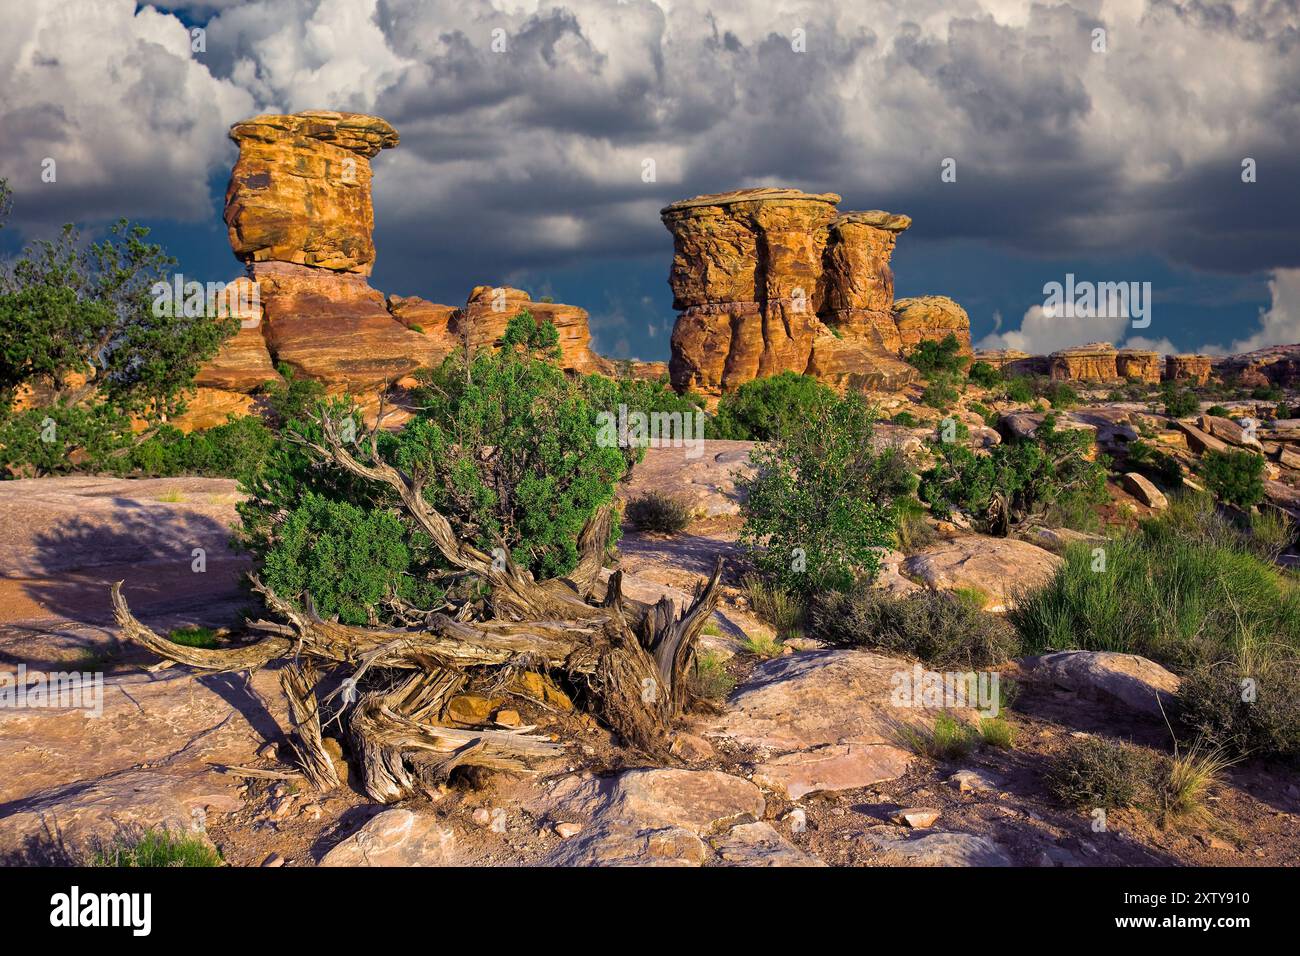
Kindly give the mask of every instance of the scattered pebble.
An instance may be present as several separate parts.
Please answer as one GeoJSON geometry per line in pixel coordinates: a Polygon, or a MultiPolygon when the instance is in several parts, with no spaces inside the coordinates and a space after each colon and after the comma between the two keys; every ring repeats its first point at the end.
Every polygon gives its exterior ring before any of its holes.
{"type": "Polygon", "coordinates": [[[573,822],[563,822],[554,827],[556,834],[562,838],[567,839],[577,835],[582,829],[582,824],[573,822]]]}
{"type": "Polygon", "coordinates": [[[260,865],[262,867],[281,867],[285,865],[286,861],[278,852],[273,852],[264,859],[260,865]]]}
{"type": "Polygon", "coordinates": [[[806,812],[801,808],[795,808],[788,813],[784,819],[789,825],[792,833],[802,833],[806,831],[807,827],[807,819],[806,812]]]}

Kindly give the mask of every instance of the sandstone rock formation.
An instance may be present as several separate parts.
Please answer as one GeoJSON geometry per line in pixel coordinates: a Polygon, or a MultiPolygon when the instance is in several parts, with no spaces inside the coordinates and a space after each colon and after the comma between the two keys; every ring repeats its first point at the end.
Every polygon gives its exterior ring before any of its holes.
{"type": "Polygon", "coordinates": [[[1243,387],[1300,387],[1300,344],[1289,345],[1265,347],[1248,353],[1229,356],[1214,360],[1212,364],[1216,374],[1225,379],[1236,379],[1243,387]]]}
{"type": "Polygon", "coordinates": [[[1058,350],[1050,355],[1050,375],[1053,380],[1111,382],[1121,378],[1117,366],[1117,352],[1112,344],[1099,342],[1058,350]]]}
{"type": "Polygon", "coordinates": [[[667,371],[663,363],[615,363],[592,352],[587,313],[578,307],[534,301],[522,290],[484,285],[474,288],[465,307],[439,305],[417,297],[385,296],[367,282],[375,259],[370,158],[400,141],[394,128],[379,117],[327,111],[308,111],[296,114],[259,116],[233,126],[230,134],[241,149],[227,190],[225,219],[232,249],[250,273],[234,283],[256,284],[255,306],[240,315],[241,328],[199,372],[189,411],[175,423],[186,429],[220,424],[230,414],[246,414],[256,406],[251,394],[278,377],[276,363],[286,363],[296,375],[320,381],[331,394],[351,392],[372,408],[380,392],[420,368],[437,365],[456,348],[494,347],[510,319],[525,308],[558,327],[564,368],[579,373],[626,373],[656,379],[667,371]]]}
{"type": "Polygon", "coordinates": [[[227,191],[225,217],[234,253],[246,262],[277,261],[369,275],[374,259],[370,158],[400,142],[397,132],[385,120],[364,114],[308,111],[291,115],[263,115],[232,126],[230,136],[241,147],[227,191]]]}
{"type": "Polygon", "coordinates": [[[1172,381],[1188,381],[1196,385],[1202,385],[1209,381],[1212,370],[1212,360],[1210,356],[1195,354],[1180,354],[1166,356],[1166,366],[1165,379],[1172,381]]]}
{"type": "Polygon", "coordinates": [[[1028,375],[1047,375],[1050,363],[1046,357],[1033,355],[1017,349],[983,349],[974,351],[974,360],[987,363],[1007,376],[1028,375]]]}
{"type": "Polygon", "coordinates": [[[663,209],[660,216],[674,238],[674,256],[669,279],[680,314],[673,332],[670,371],[675,388],[715,396],[756,378],[791,371],[813,375],[841,389],[867,390],[899,387],[914,379],[915,371],[899,357],[919,340],[955,332],[969,352],[969,319],[952,300],[931,297],[894,303],[890,259],[898,234],[910,226],[910,218],[877,210],[837,214],[838,194],[808,194],[795,189],[757,188],[684,199],[663,209]]]}
{"type": "Polygon", "coordinates": [[[1160,355],[1154,351],[1135,349],[1119,349],[1116,356],[1117,372],[1121,378],[1132,381],[1148,383],[1158,383],[1161,379],[1161,368],[1160,355]]]}

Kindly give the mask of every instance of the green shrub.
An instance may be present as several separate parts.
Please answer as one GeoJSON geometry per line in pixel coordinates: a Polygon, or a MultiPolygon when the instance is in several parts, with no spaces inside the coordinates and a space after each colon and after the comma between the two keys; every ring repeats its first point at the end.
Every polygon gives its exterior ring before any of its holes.
{"type": "Polygon", "coordinates": [[[835,399],[835,392],[813,377],[787,371],[774,376],[753,379],[723,396],[710,423],[709,438],[768,441],[809,427],[835,399]]]}
{"type": "Polygon", "coordinates": [[[197,627],[173,629],[167,637],[174,643],[190,647],[210,649],[220,646],[216,632],[209,628],[199,626],[197,627]]]}
{"type": "Polygon", "coordinates": [[[893,424],[908,428],[914,428],[919,426],[920,422],[912,413],[906,410],[903,410],[896,413],[891,420],[893,424]]]}
{"type": "Polygon", "coordinates": [[[848,588],[858,574],[873,575],[878,568],[879,552],[892,545],[895,523],[894,501],[909,492],[912,478],[904,455],[897,447],[876,451],[872,441],[874,414],[859,396],[851,394],[820,409],[808,426],[783,433],[773,442],[756,447],[752,457],[755,473],[736,482],[743,495],[741,513],[744,520],[740,540],[757,568],[775,585],[794,594],[808,595],[822,590],[848,588]]]}
{"type": "Polygon", "coordinates": [[[336,501],[308,492],[279,527],[275,546],[266,553],[262,574],[264,583],[281,596],[290,600],[309,594],[324,617],[336,614],[343,623],[357,625],[369,624],[373,611],[387,598],[397,595],[422,605],[431,597],[427,584],[423,589],[411,573],[413,558],[402,521],[389,511],[364,509],[347,501],[336,501]]]}
{"type": "Polygon", "coordinates": [[[959,399],[959,393],[951,377],[947,375],[936,375],[923,389],[920,400],[925,405],[944,411],[953,405],[959,399]]]}
{"type": "Polygon", "coordinates": [[[1275,406],[1274,415],[1274,419],[1289,419],[1296,416],[1296,409],[1286,403],[1280,403],[1275,406]]]}
{"type": "Polygon", "coordinates": [[[798,632],[802,624],[805,612],[803,600],[800,596],[769,584],[757,575],[750,574],[741,579],[744,593],[751,609],[758,618],[772,627],[780,638],[798,632]]]}
{"type": "Polygon", "coordinates": [[[1033,400],[1036,396],[1032,377],[1027,376],[1014,376],[1007,381],[1004,390],[1004,395],[1007,400],[1018,403],[1027,403],[1033,400]]]}
{"type": "Polygon", "coordinates": [[[1221,405],[1216,404],[1209,407],[1205,412],[1206,415],[1227,418],[1231,418],[1231,413],[1228,409],[1221,405]]]}
{"type": "Polygon", "coordinates": [[[1295,650],[1300,647],[1300,595],[1293,581],[1241,545],[1195,539],[1160,517],[1143,523],[1138,531],[1107,541],[1098,556],[1090,544],[1066,548],[1063,565],[1045,587],[1021,598],[1008,614],[1030,653],[1068,649],[1120,651],[1148,657],[1182,672],[1200,661],[1230,658],[1244,631],[1295,650]],[[1093,570],[1103,560],[1105,570],[1093,570]]]}
{"type": "Polygon", "coordinates": [[[200,837],[175,833],[166,829],[149,829],[141,832],[120,836],[110,844],[93,852],[88,862],[91,867],[134,868],[190,867],[217,867],[223,865],[219,853],[200,837]]]}
{"type": "Polygon", "coordinates": [[[861,583],[848,593],[821,593],[811,604],[809,615],[811,635],[835,646],[857,647],[915,657],[936,669],[968,671],[982,669],[1009,659],[1017,654],[1019,645],[1015,631],[1001,617],[984,612],[977,604],[945,592],[923,591],[904,597],[895,597],[861,583]]]}
{"type": "Polygon", "coordinates": [[[697,652],[690,680],[691,690],[694,696],[707,700],[717,702],[725,700],[738,682],[726,669],[726,658],[718,653],[705,650],[697,652]]]}
{"type": "Polygon", "coordinates": [[[685,530],[691,521],[691,512],[683,498],[651,491],[639,496],[627,502],[626,518],[642,530],[670,534],[677,534],[685,530]]]}
{"type": "Polygon", "coordinates": [[[1253,452],[1232,450],[1222,451],[1210,450],[1204,455],[1199,464],[1199,471],[1205,481],[1206,487],[1222,501],[1244,509],[1249,508],[1258,503],[1264,497],[1263,471],[1265,458],[1253,452]]]}
{"type": "Polygon", "coordinates": [[[1052,762],[1047,775],[1048,788],[1064,803],[1088,809],[1115,809],[1151,804],[1161,763],[1153,753],[1129,744],[1110,741],[1099,737],[1087,737],[1071,741],[1052,762]]]}
{"type": "Polygon", "coordinates": [[[987,745],[1001,749],[1010,749],[1014,748],[1017,735],[1016,727],[1001,717],[990,717],[981,719],[979,729],[982,740],[987,745]]]}
{"type": "Polygon", "coordinates": [[[1172,382],[1166,382],[1162,388],[1162,395],[1166,415],[1175,418],[1183,418],[1194,415],[1199,411],[1199,400],[1197,395],[1192,389],[1180,387],[1172,382]]]}
{"type": "Polygon", "coordinates": [[[1093,446],[1091,434],[1075,429],[1056,430],[1054,415],[1047,415],[1030,440],[1000,443],[984,455],[959,442],[931,442],[936,464],[921,476],[919,494],[937,516],[947,516],[956,507],[968,513],[983,527],[995,534],[1005,535],[1010,527],[1054,507],[1104,502],[1106,474],[1104,461],[1088,461],[1085,456],[1093,446]]]}
{"type": "Polygon", "coordinates": [[[968,380],[982,387],[990,388],[1003,381],[1003,375],[999,370],[987,362],[981,360],[973,362],[967,373],[968,380]]]}
{"type": "Polygon", "coordinates": [[[1178,711],[1181,724],[1191,736],[1238,756],[1269,756],[1300,761],[1300,669],[1295,656],[1271,658],[1252,650],[1233,659],[1201,662],[1183,677],[1178,694],[1178,711]]]}
{"type": "Polygon", "coordinates": [[[922,339],[905,359],[927,377],[939,374],[953,374],[961,372],[969,362],[969,358],[960,354],[961,346],[954,333],[949,333],[942,340],[922,339]]]}
{"type": "MultiPolygon", "coordinates": [[[[440,368],[423,375],[419,412],[401,431],[375,435],[378,457],[423,480],[424,496],[445,516],[457,534],[489,553],[504,545],[516,562],[542,580],[564,574],[578,564],[578,535],[596,509],[612,500],[615,485],[640,449],[618,447],[603,434],[602,423],[579,383],[569,379],[557,365],[556,329],[524,312],[510,320],[499,351],[479,350],[466,370],[462,355],[451,355],[440,368]]],[[[242,542],[280,576],[281,586],[294,592],[308,590],[319,605],[329,604],[353,620],[384,612],[374,604],[392,592],[427,608],[442,595],[428,580],[448,569],[387,488],[351,476],[339,468],[319,466],[295,441],[276,442],[258,474],[242,485],[249,495],[239,506],[242,542]],[[344,573],[353,576],[345,588],[338,581],[344,573]]],[[[353,453],[365,461],[372,454],[357,411],[344,401],[318,404],[319,412],[357,431],[353,453]]],[[[286,423],[285,430],[319,441],[320,427],[313,421],[286,423]]]]}
{"type": "Polygon", "coordinates": [[[1046,398],[1053,409],[1065,409],[1077,406],[1079,402],[1079,397],[1077,391],[1067,383],[1059,381],[1053,381],[1045,387],[1042,397],[1046,398]]]}
{"type": "Polygon", "coordinates": [[[967,756],[981,740],[980,730],[945,712],[936,713],[932,726],[928,727],[922,725],[900,724],[896,731],[900,743],[917,753],[935,760],[959,760],[967,756]]]}

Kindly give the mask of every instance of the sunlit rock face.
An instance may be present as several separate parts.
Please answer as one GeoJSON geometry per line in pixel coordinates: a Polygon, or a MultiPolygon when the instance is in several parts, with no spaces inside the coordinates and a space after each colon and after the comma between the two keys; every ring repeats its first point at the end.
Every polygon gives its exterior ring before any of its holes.
{"type": "Polygon", "coordinates": [[[810,374],[838,388],[868,391],[897,389],[915,379],[915,371],[899,359],[920,340],[955,333],[968,353],[970,345],[968,316],[950,299],[929,296],[895,303],[893,276],[889,263],[897,238],[912,223],[908,217],[879,210],[839,213],[836,193],[810,194],[798,190],[766,187],[695,197],[666,206],[660,216],[675,240],[669,282],[680,314],[673,332],[670,371],[674,388],[715,396],[754,379],[788,371],[810,374]]]}

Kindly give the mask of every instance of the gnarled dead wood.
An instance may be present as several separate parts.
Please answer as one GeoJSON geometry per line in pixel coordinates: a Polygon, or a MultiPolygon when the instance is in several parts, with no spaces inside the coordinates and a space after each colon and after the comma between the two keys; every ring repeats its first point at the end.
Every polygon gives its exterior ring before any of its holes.
{"type": "Polygon", "coordinates": [[[324,747],[319,716],[319,706],[315,693],[316,680],[315,667],[309,662],[303,663],[293,662],[281,671],[281,685],[288,701],[291,730],[290,742],[302,773],[318,791],[325,792],[338,787],[339,781],[333,762],[324,747]]]}

